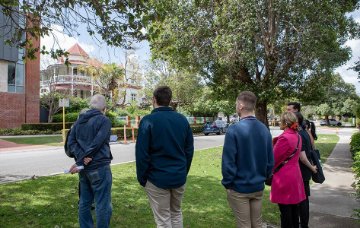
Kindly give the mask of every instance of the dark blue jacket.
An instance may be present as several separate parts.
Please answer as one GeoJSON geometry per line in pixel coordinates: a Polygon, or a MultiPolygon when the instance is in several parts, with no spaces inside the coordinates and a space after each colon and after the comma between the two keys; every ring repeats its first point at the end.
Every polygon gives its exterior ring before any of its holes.
{"type": "Polygon", "coordinates": [[[69,149],[74,153],[76,160],[76,165],[84,165],[83,161],[85,157],[91,157],[92,161],[84,168],[86,169],[95,169],[98,167],[106,165],[110,163],[112,159],[112,155],[110,149],[109,143],[111,131],[111,121],[100,111],[95,109],[91,109],[85,113],[80,115],[78,119],[71,130],[68,141],[69,145],[69,149]]]}
{"type": "Polygon", "coordinates": [[[153,110],[152,113],[144,117],[140,123],[136,145],[136,160],[137,178],[140,184],[144,187],[148,180],[156,186],[160,188],[167,189],[177,188],[185,184],[187,175],[191,165],[194,149],[192,132],[189,124],[186,118],[169,107],[160,107],[153,110]]]}
{"type": "Polygon", "coordinates": [[[241,120],[236,124],[230,126],[226,133],[222,158],[222,172],[223,178],[222,183],[225,188],[234,190],[240,193],[252,193],[264,190],[264,181],[271,173],[274,163],[272,141],[272,137],[269,131],[265,125],[254,117],[249,117],[241,120]]]}

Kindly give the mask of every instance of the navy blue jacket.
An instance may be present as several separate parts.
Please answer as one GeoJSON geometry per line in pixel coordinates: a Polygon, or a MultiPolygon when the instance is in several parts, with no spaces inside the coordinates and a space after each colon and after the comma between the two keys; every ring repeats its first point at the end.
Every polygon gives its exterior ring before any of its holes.
{"type": "Polygon", "coordinates": [[[85,113],[80,115],[78,119],[71,130],[68,141],[69,145],[69,149],[74,153],[76,160],[76,165],[84,165],[83,161],[85,157],[91,157],[92,161],[88,165],[84,166],[85,170],[89,169],[95,169],[98,167],[110,164],[112,157],[109,144],[111,131],[111,121],[100,111],[95,109],[91,109],[85,113]]]}
{"type": "Polygon", "coordinates": [[[274,163],[272,141],[272,137],[269,131],[265,125],[254,117],[248,117],[241,120],[236,124],[230,126],[226,133],[222,158],[222,174],[223,176],[222,183],[226,189],[231,189],[240,193],[252,193],[264,190],[264,181],[271,173],[274,163]]]}
{"type": "Polygon", "coordinates": [[[169,107],[160,107],[153,110],[152,113],[142,118],[140,123],[136,145],[136,160],[137,178],[140,184],[144,187],[148,180],[156,186],[160,188],[167,189],[177,188],[185,184],[187,175],[191,165],[194,149],[192,132],[189,124],[186,118],[169,107]]]}

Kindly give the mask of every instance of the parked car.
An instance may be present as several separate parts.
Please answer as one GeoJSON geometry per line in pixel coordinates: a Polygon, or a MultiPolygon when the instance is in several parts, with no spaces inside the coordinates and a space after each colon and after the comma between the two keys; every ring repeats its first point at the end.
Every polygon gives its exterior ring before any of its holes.
{"type": "Polygon", "coordinates": [[[208,122],[204,125],[203,132],[206,135],[210,135],[208,134],[214,133],[218,135],[222,134],[221,133],[221,129],[220,128],[216,126],[215,122],[212,123],[208,122]]]}
{"type": "MultiPolygon", "coordinates": [[[[332,126],[341,126],[342,124],[341,122],[334,119],[329,119],[329,125],[332,126]]],[[[321,119],[323,120],[320,120],[320,125],[323,126],[328,125],[325,119],[321,119]]]]}

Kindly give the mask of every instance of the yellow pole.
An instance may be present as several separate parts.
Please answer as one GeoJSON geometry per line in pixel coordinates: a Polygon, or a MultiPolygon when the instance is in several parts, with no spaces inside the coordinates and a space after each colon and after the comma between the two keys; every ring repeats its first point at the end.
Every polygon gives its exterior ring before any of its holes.
{"type": "Polygon", "coordinates": [[[65,107],[63,104],[63,141],[65,144],[65,136],[66,138],[65,133],[65,107]]]}

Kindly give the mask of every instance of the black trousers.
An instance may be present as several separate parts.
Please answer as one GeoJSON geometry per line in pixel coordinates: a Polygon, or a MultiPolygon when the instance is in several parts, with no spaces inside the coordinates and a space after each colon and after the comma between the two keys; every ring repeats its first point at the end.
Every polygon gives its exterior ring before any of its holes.
{"type": "Polygon", "coordinates": [[[301,228],[308,228],[309,218],[309,200],[310,192],[309,181],[304,181],[304,185],[306,197],[306,199],[299,204],[299,213],[301,228]]]}
{"type": "Polygon", "coordinates": [[[281,220],[281,228],[298,228],[299,226],[299,205],[297,204],[283,205],[285,204],[278,204],[279,206],[280,211],[281,215],[280,214],[281,220]]]}

